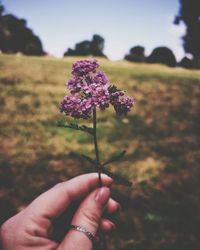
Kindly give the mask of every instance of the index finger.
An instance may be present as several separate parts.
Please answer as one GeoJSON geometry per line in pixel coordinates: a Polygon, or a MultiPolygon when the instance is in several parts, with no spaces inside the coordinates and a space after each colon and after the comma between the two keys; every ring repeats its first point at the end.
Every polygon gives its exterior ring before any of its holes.
{"type": "MultiPolygon", "coordinates": [[[[70,180],[65,182],[60,183],[55,186],[41,195],[37,198],[30,204],[29,209],[31,209],[35,216],[40,216],[44,218],[52,219],[57,217],[63,213],[67,208],[72,201],[79,199],[83,197],[93,190],[98,187],[98,177],[97,173],[91,173],[87,174],[81,175],[70,180]]],[[[111,178],[104,174],[102,174],[102,185],[106,186],[110,185],[113,181],[111,178]]]]}

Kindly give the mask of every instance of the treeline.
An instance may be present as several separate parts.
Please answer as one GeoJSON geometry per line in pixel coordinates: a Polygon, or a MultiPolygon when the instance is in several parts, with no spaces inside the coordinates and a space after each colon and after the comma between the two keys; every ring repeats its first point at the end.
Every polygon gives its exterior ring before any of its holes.
{"type": "MultiPolygon", "coordinates": [[[[173,52],[169,48],[165,47],[159,47],[155,48],[149,56],[145,56],[145,48],[141,46],[136,46],[131,48],[128,54],[124,56],[124,59],[131,62],[144,63],[151,63],[151,64],[155,63],[162,64],[166,65],[170,67],[174,67],[178,66],[188,68],[193,68],[193,64],[192,60],[186,57],[185,57],[179,62],[176,61],[176,58],[173,52]]],[[[96,56],[105,57],[107,56],[103,53],[104,45],[104,38],[99,35],[94,35],[91,41],[86,40],[75,44],[75,48],[73,49],[69,48],[64,54],[64,56],[96,56]]]]}
{"type": "Polygon", "coordinates": [[[192,55],[192,59],[190,62],[186,57],[183,61],[183,63],[188,64],[193,68],[200,68],[200,0],[179,0],[180,4],[178,15],[175,17],[174,24],[178,25],[183,22],[186,28],[186,32],[182,38],[184,51],[189,54],[192,55]]]}
{"type": "Polygon", "coordinates": [[[141,63],[142,62],[153,63],[157,63],[164,64],[170,67],[175,67],[177,63],[176,60],[176,59],[173,53],[169,48],[165,47],[159,47],[154,49],[150,55],[151,56],[146,57],[144,53],[145,51],[144,47],[140,46],[136,46],[132,48],[131,48],[129,52],[130,53],[126,55],[124,59],[129,61],[141,63]]]}
{"type": "Polygon", "coordinates": [[[101,57],[106,57],[104,53],[103,52],[104,46],[104,42],[105,42],[104,38],[99,35],[93,35],[93,37],[91,41],[87,40],[85,40],[81,42],[76,44],[74,49],[69,48],[64,54],[64,56],[91,56],[89,55],[101,57]]]}
{"type": "Polygon", "coordinates": [[[145,56],[145,48],[141,46],[136,46],[132,48],[131,48],[129,52],[129,54],[125,55],[124,59],[132,62],[143,63],[155,63],[162,64],[166,65],[170,67],[175,67],[177,66],[192,69],[190,68],[194,68],[193,65],[193,61],[187,57],[186,56],[179,62],[176,61],[176,58],[173,52],[169,48],[165,47],[159,47],[155,48],[149,56],[145,56]]]}
{"type": "MultiPolygon", "coordinates": [[[[186,34],[182,37],[183,45],[186,55],[180,62],[177,62],[173,52],[167,47],[156,47],[149,56],[145,56],[145,48],[141,46],[132,47],[127,55],[125,55],[124,59],[132,62],[159,63],[172,67],[179,66],[187,68],[200,68],[200,0],[179,0],[180,4],[180,8],[178,14],[175,18],[174,23],[178,26],[182,21],[186,27],[186,34]],[[187,56],[189,53],[190,57],[187,56]]],[[[20,52],[26,55],[45,55],[41,41],[38,36],[35,35],[31,29],[27,27],[26,20],[17,18],[17,17],[11,14],[6,14],[3,6],[0,2],[0,50],[4,53],[16,53],[20,52]]],[[[85,40],[75,44],[74,48],[68,48],[64,55],[65,56],[91,56],[106,57],[103,51],[104,49],[105,41],[103,37],[97,34],[94,34],[91,40],[85,40]]]]}
{"type": "Polygon", "coordinates": [[[20,52],[26,55],[44,55],[45,53],[43,49],[42,44],[38,36],[35,35],[31,29],[27,27],[27,25],[26,20],[17,18],[17,17],[11,14],[5,14],[5,10],[3,6],[3,5],[0,4],[0,50],[4,53],[15,53],[20,52]]]}

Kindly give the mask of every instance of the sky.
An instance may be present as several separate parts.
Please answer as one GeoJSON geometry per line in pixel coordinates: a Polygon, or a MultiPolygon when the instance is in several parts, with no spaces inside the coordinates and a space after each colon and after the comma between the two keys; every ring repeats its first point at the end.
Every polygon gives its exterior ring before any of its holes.
{"type": "Polygon", "coordinates": [[[178,13],[179,5],[179,0],[0,0],[8,12],[27,20],[27,26],[33,30],[35,34],[39,36],[42,42],[45,51],[49,54],[54,56],[61,57],[68,48],[74,48],[74,45],[80,41],[92,39],[93,34],[100,34],[105,40],[105,46],[104,53],[112,60],[118,60],[123,59],[124,55],[128,53],[131,47],[139,45],[145,47],[145,54],[148,56],[156,46],[166,46],[172,50],[179,61],[184,55],[181,38],[184,35],[185,29],[184,25],[179,26],[173,25],[174,16],[178,13]]]}

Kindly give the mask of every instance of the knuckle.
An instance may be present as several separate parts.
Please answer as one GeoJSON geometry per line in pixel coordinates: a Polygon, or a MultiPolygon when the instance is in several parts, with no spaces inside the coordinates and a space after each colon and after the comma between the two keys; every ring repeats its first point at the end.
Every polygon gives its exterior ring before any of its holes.
{"type": "Polygon", "coordinates": [[[91,211],[88,209],[84,209],[80,212],[82,212],[82,215],[84,219],[84,222],[92,228],[97,228],[98,226],[100,217],[96,211],[91,211]]]}
{"type": "Polygon", "coordinates": [[[12,223],[10,218],[8,221],[4,222],[5,223],[1,225],[0,230],[0,243],[1,241],[4,246],[4,244],[7,245],[10,240],[10,236],[12,235],[14,230],[13,229],[12,223]]]}
{"type": "Polygon", "coordinates": [[[24,229],[24,231],[27,235],[38,236],[38,230],[39,232],[38,227],[38,226],[32,223],[31,223],[24,225],[23,231],[24,229]]]}
{"type": "Polygon", "coordinates": [[[9,231],[9,224],[8,226],[9,222],[8,221],[6,222],[1,226],[0,230],[0,234],[2,238],[6,236],[9,231]]]}
{"type": "Polygon", "coordinates": [[[63,184],[63,182],[60,182],[55,185],[54,186],[53,188],[60,188],[63,184]]]}

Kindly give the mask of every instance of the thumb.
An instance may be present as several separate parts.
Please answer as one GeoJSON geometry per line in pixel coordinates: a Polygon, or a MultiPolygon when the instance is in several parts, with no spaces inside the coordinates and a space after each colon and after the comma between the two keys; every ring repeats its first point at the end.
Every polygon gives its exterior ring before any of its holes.
{"type": "MultiPolygon", "coordinates": [[[[72,225],[80,226],[86,229],[94,235],[96,235],[104,208],[108,201],[110,196],[110,189],[107,187],[102,187],[95,190],[91,193],[83,200],[75,214],[72,220],[72,225]]],[[[81,250],[82,249],[87,250],[92,249],[92,241],[83,233],[79,231],[71,230],[70,230],[66,236],[58,249],[77,249],[81,250]]]]}

